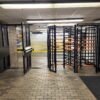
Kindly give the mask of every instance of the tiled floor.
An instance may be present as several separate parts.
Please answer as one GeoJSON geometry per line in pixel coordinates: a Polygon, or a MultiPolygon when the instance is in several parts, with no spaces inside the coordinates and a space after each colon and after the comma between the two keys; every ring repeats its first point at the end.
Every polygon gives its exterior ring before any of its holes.
{"type": "MultiPolygon", "coordinates": [[[[55,73],[48,71],[47,66],[47,64],[46,57],[39,57],[41,58],[36,57],[38,58],[33,58],[33,67],[39,67],[35,69],[34,68],[29,71],[26,75],[23,75],[22,70],[20,69],[12,69],[8,70],[0,75],[0,100],[96,100],[96,99],[86,86],[79,77],[79,75],[79,74],[76,74],[71,71],[66,69],[60,68],[62,66],[59,66],[57,73],[55,73]]],[[[89,75],[93,75],[94,71],[93,73],[87,74],[89,75]]],[[[84,75],[82,74],[84,73],[80,74],[81,75],[84,75]]],[[[86,76],[86,73],[85,74],[86,76]]]]}

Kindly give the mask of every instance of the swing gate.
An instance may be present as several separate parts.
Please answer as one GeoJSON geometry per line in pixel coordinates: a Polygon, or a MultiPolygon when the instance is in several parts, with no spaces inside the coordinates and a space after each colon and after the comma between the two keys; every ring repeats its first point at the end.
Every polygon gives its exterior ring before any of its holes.
{"type": "Polygon", "coordinates": [[[100,47],[99,41],[100,34],[99,36],[100,30],[100,29],[99,25],[77,25],[73,27],[71,26],[62,27],[54,26],[49,26],[48,29],[48,36],[47,40],[48,48],[48,66],[49,70],[56,72],[59,65],[62,66],[63,66],[64,69],[66,67],[71,68],[76,74],[82,67],[89,66],[94,66],[96,70],[96,72],[100,71],[99,63],[100,59],[99,60],[100,51],[99,47],[100,47]]]}
{"type": "Polygon", "coordinates": [[[15,27],[19,26],[21,28],[22,32],[22,44],[23,50],[22,48],[23,54],[23,72],[26,73],[31,67],[31,53],[32,51],[30,37],[30,25],[26,24],[0,24],[0,63],[1,67],[0,68],[0,72],[4,72],[3,71],[10,68],[10,58],[9,45],[9,41],[8,37],[9,33],[8,33],[9,31],[8,30],[9,26],[15,26],[15,27]]]}
{"type": "Polygon", "coordinates": [[[30,37],[30,25],[24,24],[20,25],[22,26],[22,40],[23,54],[23,72],[26,73],[31,67],[31,53],[32,51],[30,37]]]}
{"type": "Polygon", "coordinates": [[[56,72],[57,65],[56,58],[56,26],[51,26],[53,27],[49,27],[48,30],[47,42],[48,46],[48,67],[50,71],[56,72]]]}

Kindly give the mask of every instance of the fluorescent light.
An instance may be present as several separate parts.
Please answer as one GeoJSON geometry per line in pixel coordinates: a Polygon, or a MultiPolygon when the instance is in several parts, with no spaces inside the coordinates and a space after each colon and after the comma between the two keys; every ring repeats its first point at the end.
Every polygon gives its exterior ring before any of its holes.
{"type": "Polygon", "coordinates": [[[96,20],[96,21],[93,22],[95,23],[100,23],[100,20],[96,20]]]}
{"type": "Polygon", "coordinates": [[[39,4],[0,4],[0,8],[1,7],[5,9],[39,9],[52,8],[78,8],[91,7],[100,7],[100,2],[90,2],[92,3],[86,2],[88,3],[53,3],[39,4]]]}
{"type": "Polygon", "coordinates": [[[31,24],[34,23],[69,23],[78,22],[82,22],[84,20],[82,19],[68,19],[66,20],[42,20],[38,21],[40,20],[34,21],[28,21],[26,22],[31,24]]]}
{"type": "Polygon", "coordinates": [[[78,23],[69,23],[67,24],[48,24],[48,26],[54,26],[52,25],[61,26],[73,26],[77,24],[78,23]]]}
{"type": "Polygon", "coordinates": [[[0,7],[1,7],[5,9],[33,9],[42,8],[40,9],[45,8],[52,8],[52,4],[1,4],[0,7]]]}

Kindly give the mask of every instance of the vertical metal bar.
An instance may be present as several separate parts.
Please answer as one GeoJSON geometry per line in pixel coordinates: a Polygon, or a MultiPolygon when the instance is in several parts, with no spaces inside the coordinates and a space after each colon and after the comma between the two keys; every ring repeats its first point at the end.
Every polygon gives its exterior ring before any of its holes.
{"type": "Polygon", "coordinates": [[[4,43],[3,34],[3,26],[1,26],[1,30],[2,38],[2,47],[4,47],[4,43]]]}
{"type": "Polygon", "coordinates": [[[88,34],[87,32],[88,36],[88,64],[89,62],[89,51],[90,53],[89,49],[89,44],[90,46],[89,42],[90,34],[91,32],[89,27],[88,30],[88,34]]]}
{"type": "Polygon", "coordinates": [[[56,55],[57,55],[56,52],[57,54],[56,47],[56,26],[54,26],[54,57],[55,69],[55,73],[57,70],[57,62],[56,55]]]}
{"type": "MultiPolygon", "coordinates": [[[[28,38],[29,42],[28,40],[28,45],[31,46],[31,42],[30,29],[30,25],[28,25],[28,35],[29,33],[28,38]]],[[[30,52],[29,57],[29,66],[31,69],[32,63],[32,56],[30,52]]]]}
{"type": "Polygon", "coordinates": [[[96,53],[96,62],[95,67],[95,71],[98,72],[98,47],[97,49],[98,45],[98,28],[97,26],[96,38],[96,43],[95,47],[96,53]]]}
{"type": "MultiPolygon", "coordinates": [[[[5,40],[4,35],[5,37],[5,33],[4,28],[5,30],[4,25],[2,25],[1,28],[2,40],[2,47],[5,47],[5,40]]],[[[6,60],[5,62],[6,58],[4,56],[3,59],[3,69],[6,70],[6,60]]]]}
{"type": "Polygon", "coordinates": [[[50,66],[49,64],[50,68],[51,71],[51,26],[50,28],[49,26],[50,30],[49,33],[50,31],[49,36],[49,48],[50,46],[49,51],[50,51],[49,53],[50,55],[49,56],[50,66]]]}
{"type": "Polygon", "coordinates": [[[31,45],[31,41],[30,30],[30,25],[28,25],[28,26],[29,38],[28,36],[29,40],[29,45],[31,45]]]}
{"type": "Polygon", "coordinates": [[[49,60],[48,65],[50,72],[52,69],[52,44],[51,46],[52,40],[52,27],[48,27],[48,62],[49,60]]]}
{"type": "Polygon", "coordinates": [[[99,34],[98,39],[98,52],[99,50],[98,55],[98,71],[100,71],[100,25],[98,28],[98,36],[99,34]]]}
{"type": "Polygon", "coordinates": [[[23,28],[23,24],[21,24],[21,28],[22,34],[22,44],[23,52],[25,48],[24,45],[24,37],[23,28]]]}
{"type": "MultiPolygon", "coordinates": [[[[26,37],[27,35],[27,46],[30,46],[30,29],[29,25],[26,25],[27,30],[26,28],[27,33],[26,37]]],[[[27,61],[28,65],[27,68],[30,69],[31,67],[31,51],[27,56],[27,61]]]]}
{"type": "Polygon", "coordinates": [[[63,27],[63,68],[65,68],[65,27],[63,27]]]}
{"type": "Polygon", "coordinates": [[[70,28],[69,33],[69,38],[71,38],[71,45],[70,43],[71,49],[70,47],[71,51],[69,51],[69,63],[71,66],[72,60],[71,62],[72,56],[71,58],[72,48],[72,41],[73,41],[71,36],[72,32],[72,27],[68,27],[70,28]]]}
{"type": "Polygon", "coordinates": [[[86,63],[87,65],[88,54],[88,50],[87,52],[88,46],[87,48],[88,44],[88,33],[87,35],[88,31],[88,28],[86,28],[86,50],[85,48],[86,54],[86,63]]]}
{"type": "Polygon", "coordinates": [[[86,65],[86,40],[87,38],[86,37],[87,33],[86,35],[87,29],[86,27],[85,30],[85,42],[84,40],[85,44],[84,52],[85,54],[84,53],[85,57],[84,55],[85,63],[86,65]]]}
{"type": "Polygon", "coordinates": [[[74,69],[74,72],[77,73],[78,71],[78,62],[77,55],[78,57],[77,49],[78,45],[77,47],[78,43],[78,33],[77,26],[75,24],[74,31],[75,31],[74,38],[74,67],[73,65],[74,69]]]}
{"type": "MultiPolygon", "coordinates": [[[[24,52],[25,52],[24,49],[25,49],[24,42],[24,37],[23,28],[23,24],[21,24],[22,36],[22,47],[24,52]]],[[[23,72],[25,75],[26,70],[25,57],[24,53],[23,55],[23,72]]]]}
{"type": "Polygon", "coordinates": [[[28,39],[27,38],[28,34],[27,29],[27,25],[25,23],[25,34],[26,42],[25,40],[26,44],[25,42],[27,48],[28,45],[28,39]]]}
{"type": "Polygon", "coordinates": [[[48,62],[47,60],[48,64],[47,62],[48,66],[49,69],[49,27],[47,30],[47,58],[48,62]]]}
{"type": "Polygon", "coordinates": [[[54,29],[52,29],[52,35],[51,33],[52,39],[52,45],[51,43],[52,47],[51,45],[52,49],[52,70],[54,70],[54,65],[55,67],[54,62],[54,49],[53,51],[54,47],[54,44],[53,46],[54,42],[54,29]]]}
{"type": "Polygon", "coordinates": [[[79,64],[81,69],[82,66],[82,58],[81,60],[82,56],[82,50],[83,46],[82,48],[83,44],[82,39],[82,33],[83,35],[82,30],[82,26],[79,28],[81,28],[80,31],[80,42],[79,46],[80,52],[80,60],[79,58],[80,64],[79,64]]]}
{"type": "Polygon", "coordinates": [[[100,30],[100,28],[98,26],[97,28],[96,41],[96,48],[95,46],[96,52],[96,70],[94,71],[99,72],[100,68],[99,67],[99,63],[100,59],[99,61],[100,57],[99,59],[100,51],[99,53],[100,48],[99,50],[100,46],[100,39],[99,41],[100,37],[100,34],[99,36],[100,30]]]}

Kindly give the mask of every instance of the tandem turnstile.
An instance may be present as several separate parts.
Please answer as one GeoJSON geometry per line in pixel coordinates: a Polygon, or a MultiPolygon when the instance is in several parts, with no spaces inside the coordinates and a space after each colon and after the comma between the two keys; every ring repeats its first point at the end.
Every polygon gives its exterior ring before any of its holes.
{"type": "Polygon", "coordinates": [[[97,73],[98,72],[100,71],[99,61],[100,62],[99,56],[100,54],[100,43],[99,36],[100,38],[99,32],[100,34],[100,29],[99,25],[95,25],[91,24],[92,25],[84,25],[66,26],[62,27],[56,26],[49,26],[48,29],[48,36],[47,40],[48,48],[48,66],[49,70],[56,72],[57,70],[57,68],[60,64],[60,68],[62,66],[63,68],[67,67],[72,69],[75,73],[79,72],[80,69],[85,66],[93,66],[97,73]]]}

